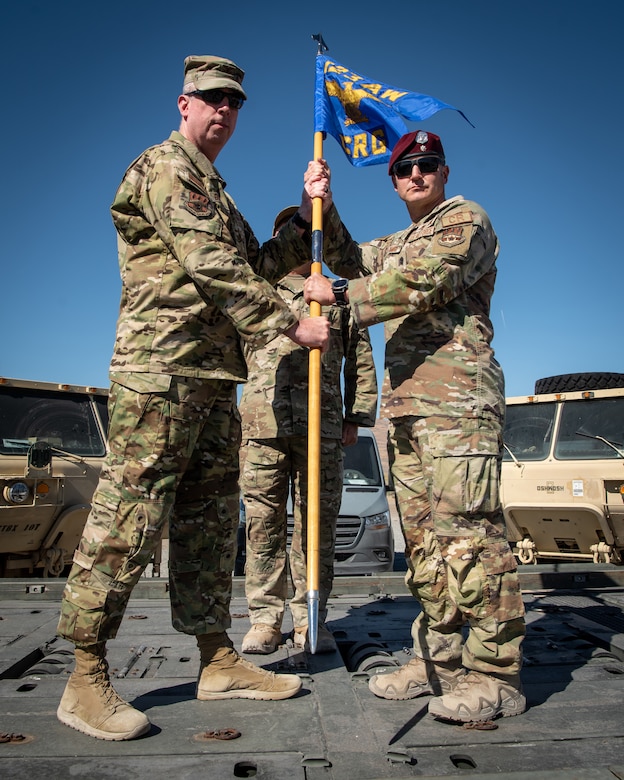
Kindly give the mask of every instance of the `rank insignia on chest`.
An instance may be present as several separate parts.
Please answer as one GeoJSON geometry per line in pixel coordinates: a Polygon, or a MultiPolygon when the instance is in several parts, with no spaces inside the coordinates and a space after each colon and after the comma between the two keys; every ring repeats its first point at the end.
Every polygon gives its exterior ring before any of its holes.
{"type": "Polygon", "coordinates": [[[201,218],[211,217],[214,213],[214,209],[209,199],[206,195],[192,191],[187,190],[183,194],[182,202],[185,209],[195,216],[201,218]]]}
{"type": "Polygon", "coordinates": [[[440,245],[446,248],[457,246],[465,241],[464,229],[461,225],[456,225],[451,227],[447,227],[438,234],[437,240],[440,245]]]}

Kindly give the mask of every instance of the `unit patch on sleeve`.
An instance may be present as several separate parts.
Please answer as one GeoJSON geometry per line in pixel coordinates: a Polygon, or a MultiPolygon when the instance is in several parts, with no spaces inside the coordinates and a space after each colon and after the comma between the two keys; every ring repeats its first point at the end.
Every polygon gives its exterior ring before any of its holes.
{"type": "Polygon", "coordinates": [[[470,211],[463,211],[445,215],[440,220],[441,230],[436,233],[435,239],[438,246],[442,249],[447,250],[458,246],[462,244],[466,241],[466,237],[470,235],[470,229],[465,227],[472,225],[472,215],[470,211]]]}
{"type": "Polygon", "coordinates": [[[213,216],[214,212],[214,207],[207,195],[186,189],[182,192],[182,206],[194,216],[200,218],[209,218],[213,216]]]}
{"type": "Polygon", "coordinates": [[[465,240],[464,230],[463,226],[458,225],[445,228],[437,234],[436,238],[439,245],[447,249],[462,244],[465,240]]]}

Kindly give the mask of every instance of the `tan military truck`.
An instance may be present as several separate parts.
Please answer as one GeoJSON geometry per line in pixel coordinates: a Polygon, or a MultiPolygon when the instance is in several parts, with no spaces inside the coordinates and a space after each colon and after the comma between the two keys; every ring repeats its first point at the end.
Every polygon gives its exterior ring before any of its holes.
{"type": "Polygon", "coordinates": [[[510,542],[519,561],[528,564],[551,559],[619,564],[624,563],[624,374],[601,373],[549,376],[536,382],[535,395],[506,398],[505,448],[501,487],[503,508],[510,542]]]}
{"type": "Polygon", "coordinates": [[[81,535],[105,454],[107,422],[107,391],[101,388],[0,378],[0,577],[18,577],[36,574],[46,577],[59,576],[66,572],[81,535]]]}

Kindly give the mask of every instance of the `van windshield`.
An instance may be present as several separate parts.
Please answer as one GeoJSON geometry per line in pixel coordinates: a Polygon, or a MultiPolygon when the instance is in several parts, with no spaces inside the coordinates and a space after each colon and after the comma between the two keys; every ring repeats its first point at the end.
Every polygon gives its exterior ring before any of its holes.
{"type": "Polygon", "coordinates": [[[362,485],[383,486],[382,477],[378,464],[378,460],[373,439],[366,436],[359,436],[357,443],[352,446],[344,448],[344,470],[343,481],[344,485],[362,485]]]}
{"type": "Polygon", "coordinates": [[[59,394],[48,390],[25,388],[4,388],[0,394],[0,455],[26,454],[33,443],[43,441],[60,450],[79,456],[104,456],[105,445],[95,418],[89,397],[78,393],[59,394]]]}

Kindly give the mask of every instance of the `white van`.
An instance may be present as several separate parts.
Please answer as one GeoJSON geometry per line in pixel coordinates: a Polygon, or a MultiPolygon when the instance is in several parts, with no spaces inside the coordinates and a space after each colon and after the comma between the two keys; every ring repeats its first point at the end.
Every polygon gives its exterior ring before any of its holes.
{"type": "Polygon", "coordinates": [[[376,439],[370,428],[359,428],[357,443],[344,449],[344,468],[342,502],[337,523],[335,557],[335,575],[370,574],[392,570],[394,562],[394,542],[385,481],[376,439]]]}

